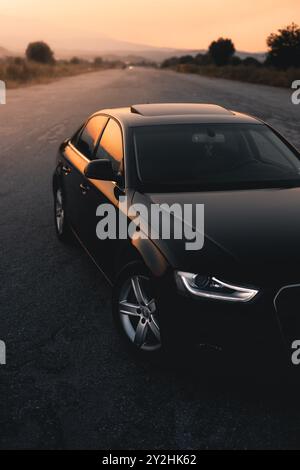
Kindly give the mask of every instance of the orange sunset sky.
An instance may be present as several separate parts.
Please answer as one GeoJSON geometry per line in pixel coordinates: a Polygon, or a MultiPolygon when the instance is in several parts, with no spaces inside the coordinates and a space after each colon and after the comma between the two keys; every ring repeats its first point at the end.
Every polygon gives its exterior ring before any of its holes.
{"type": "Polygon", "coordinates": [[[197,49],[206,48],[211,41],[221,36],[232,37],[237,49],[249,51],[264,51],[266,47],[266,38],[269,33],[293,21],[300,24],[300,0],[254,0],[248,1],[232,0],[87,0],[0,0],[0,46],[20,50],[28,41],[42,39],[50,41],[55,47],[68,48],[79,47],[83,37],[86,41],[83,45],[84,49],[92,47],[94,39],[99,39],[98,47],[101,42],[101,36],[107,36],[114,39],[147,45],[197,49]]]}

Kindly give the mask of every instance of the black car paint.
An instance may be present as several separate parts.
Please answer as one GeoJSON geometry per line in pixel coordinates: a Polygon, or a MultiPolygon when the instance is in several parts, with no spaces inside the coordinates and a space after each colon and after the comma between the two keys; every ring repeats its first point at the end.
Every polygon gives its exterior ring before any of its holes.
{"type": "MultiPolygon", "coordinates": [[[[134,162],[133,149],[127,146],[131,139],[131,125],[143,125],[137,116],[130,116],[122,110],[111,114],[118,120],[123,134],[125,169],[125,187],[118,187],[116,182],[89,180],[84,176],[84,169],[88,162],[68,140],[60,146],[53,181],[54,188],[60,185],[65,195],[67,216],[73,230],[97,265],[112,284],[126,263],[141,259],[155,277],[161,307],[166,313],[165,318],[172,314],[178,331],[190,341],[191,337],[195,343],[212,343],[222,346],[253,345],[259,342],[274,342],[280,350],[286,345],[281,326],[285,320],[285,313],[276,311],[274,307],[274,296],[283,285],[300,283],[300,252],[298,248],[300,229],[299,188],[234,189],[226,191],[160,192],[150,192],[138,182],[134,162]],[[203,249],[198,252],[186,252],[182,240],[108,240],[99,242],[96,236],[96,209],[100,203],[111,203],[118,209],[120,195],[126,194],[129,202],[160,203],[205,204],[205,241],[203,249]],[[175,269],[220,276],[225,280],[258,287],[261,291],[257,298],[244,305],[233,305],[215,300],[189,299],[177,293],[173,274],[175,269]],[[168,301],[172,297],[172,312],[168,301]]],[[[179,118],[161,116],[158,121],[176,122],[179,118]]],[[[256,122],[261,125],[259,121],[239,115],[238,120],[256,122]]],[[[154,117],[146,117],[148,122],[159,124],[154,117]]],[[[194,122],[195,117],[187,116],[184,121],[194,122]]],[[[218,121],[231,119],[221,116],[218,121]]],[[[209,116],[200,119],[215,120],[209,116]]]]}

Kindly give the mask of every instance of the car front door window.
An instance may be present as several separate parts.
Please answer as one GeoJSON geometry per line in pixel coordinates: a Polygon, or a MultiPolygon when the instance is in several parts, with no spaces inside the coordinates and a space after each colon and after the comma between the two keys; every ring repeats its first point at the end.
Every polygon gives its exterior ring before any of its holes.
{"type": "Polygon", "coordinates": [[[112,162],[113,168],[116,172],[122,171],[123,153],[123,148],[122,133],[120,127],[114,119],[110,119],[104,131],[102,136],[97,150],[94,158],[108,159],[112,162]]]}
{"type": "Polygon", "coordinates": [[[77,150],[90,160],[93,156],[95,148],[100,137],[107,122],[107,117],[98,115],[91,118],[86,125],[78,138],[76,145],[77,150]]]}

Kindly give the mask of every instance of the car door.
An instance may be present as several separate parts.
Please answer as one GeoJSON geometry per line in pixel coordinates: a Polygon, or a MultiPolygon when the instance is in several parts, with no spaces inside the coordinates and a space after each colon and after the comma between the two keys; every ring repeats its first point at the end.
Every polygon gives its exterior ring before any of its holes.
{"type": "Polygon", "coordinates": [[[66,147],[64,153],[64,159],[62,169],[64,189],[66,195],[67,213],[68,219],[79,237],[84,240],[85,236],[85,226],[84,199],[89,189],[88,181],[84,175],[84,169],[89,162],[93,155],[97,144],[108,120],[107,116],[95,115],[88,120],[79,133],[74,136],[66,147]]]}
{"type": "Polygon", "coordinates": [[[112,270],[112,253],[117,251],[119,242],[118,237],[118,225],[116,227],[116,238],[109,237],[102,241],[97,237],[96,230],[100,217],[96,215],[97,209],[100,204],[109,204],[116,209],[116,222],[118,223],[118,215],[119,197],[125,194],[123,187],[124,183],[123,157],[124,155],[122,130],[116,119],[110,118],[105,128],[94,154],[94,159],[107,159],[111,160],[114,170],[119,176],[119,182],[117,185],[114,181],[89,180],[89,189],[88,193],[84,199],[85,204],[84,209],[87,221],[86,228],[86,246],[97,263],[105,273],[109,276],[112,270]]]}

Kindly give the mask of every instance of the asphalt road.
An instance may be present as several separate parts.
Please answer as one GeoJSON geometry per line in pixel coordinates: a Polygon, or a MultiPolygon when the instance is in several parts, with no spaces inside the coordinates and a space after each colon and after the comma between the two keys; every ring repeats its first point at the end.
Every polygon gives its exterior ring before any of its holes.
{"type": "Polygon", "coordinates": [[[291,105],[289,90],[144,69],[98,72],[65,79],[49,84],[9,91],[6,106],[0,106],[1,212],[1,275],[0,338],[7,343],[7,366],[0,366],[0,444],[1,448],[185,449],[226,448],[300,448],[300,408],[298,391],[289,387],[267,387],[262,384],[206,378],[195,359],[195,374],[139,363],[124,350],[113,329],[110,311],[110,288],[84,252],[78,246],[64,247],[56,240],[53,224],[51,181],[55,153],[60,142],[71,134],[89,114],[104,107],[126,105],[139,102],[178,101],[212,102],[259,116],[271,123],[300,148],[299,118],[300,106],[291,105]]]}

